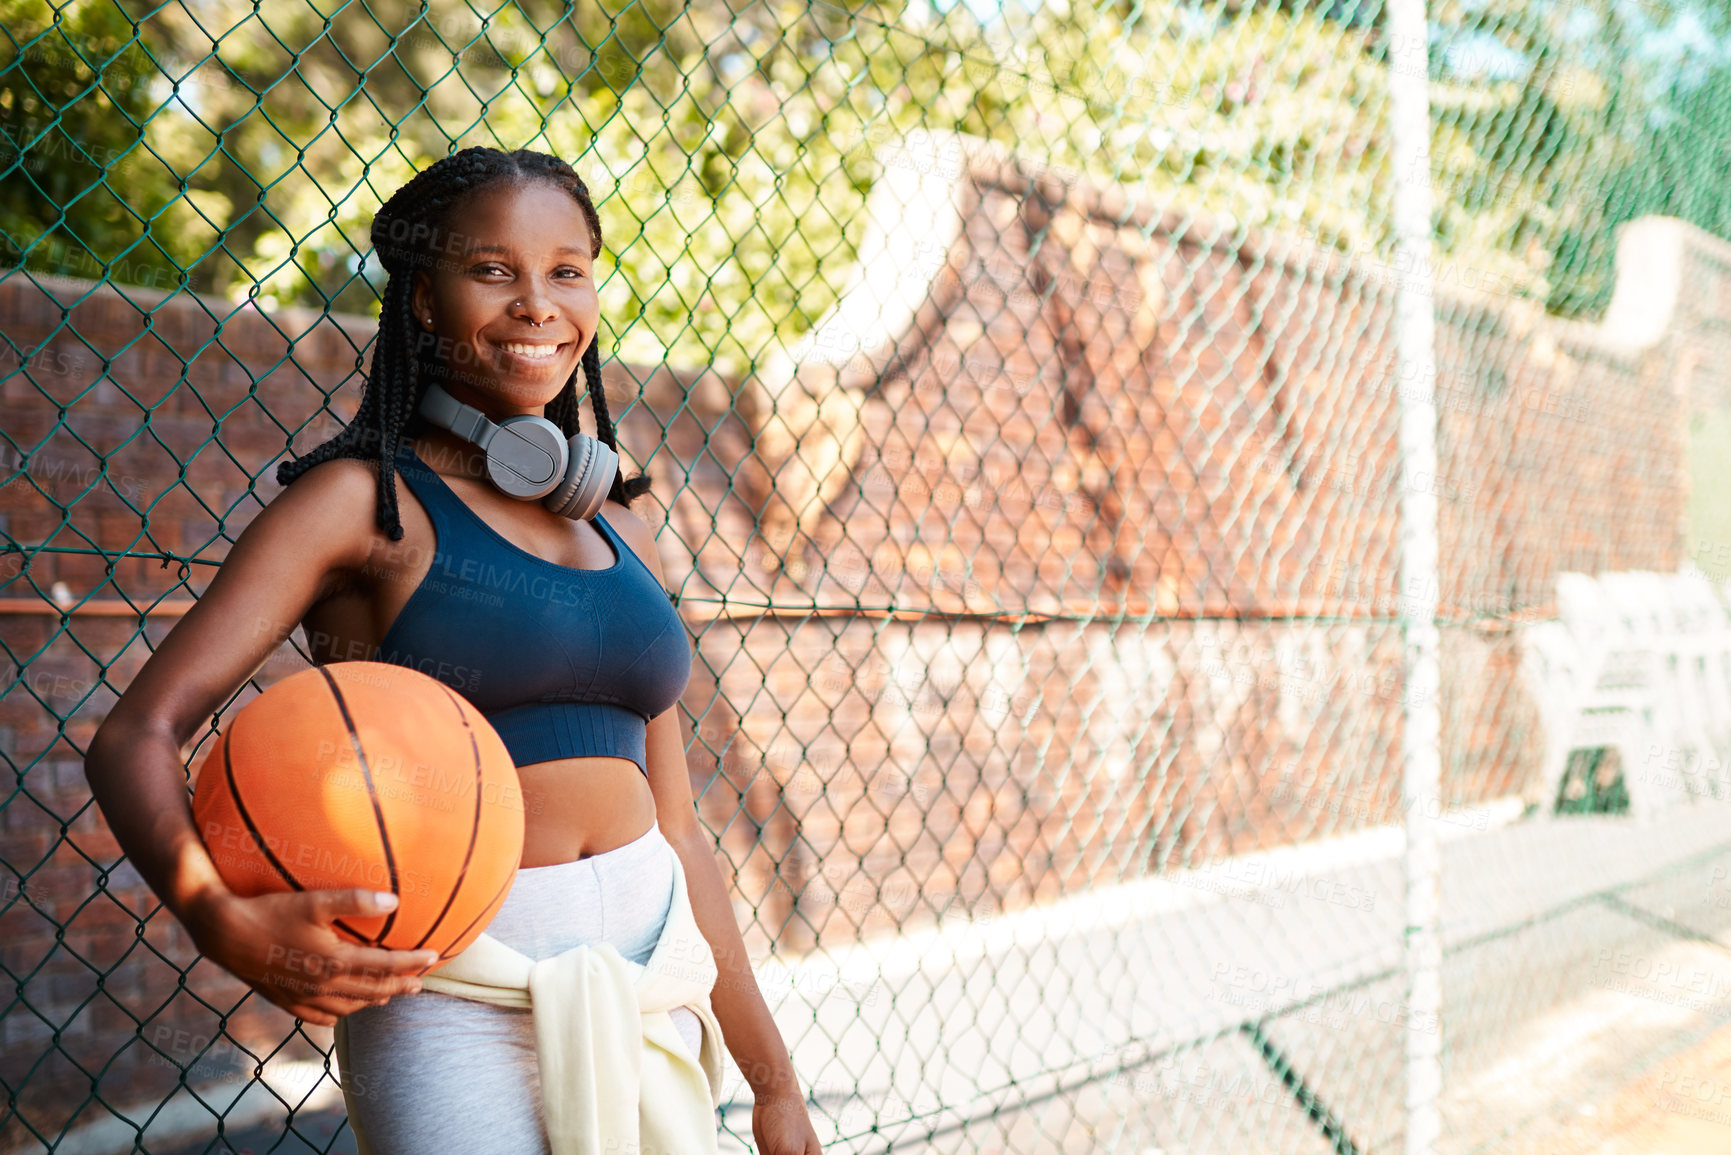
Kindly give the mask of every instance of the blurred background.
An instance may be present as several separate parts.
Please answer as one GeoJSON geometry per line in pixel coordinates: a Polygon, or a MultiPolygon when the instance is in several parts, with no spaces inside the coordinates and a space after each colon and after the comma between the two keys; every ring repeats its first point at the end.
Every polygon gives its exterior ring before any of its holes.
{"type": "MultiPolygon", "coordinates": [[[[367,238],[378,204],[427,163],[471,144],[556,153],[588,182],[603,224],[601,358],[627,469],[655,480],[640,501],[697,656],[681,708],[692,787],[827,1152],[1731,1151],[1731,503],[1731,11],[1716,0],[1012,3],[487,4],[0,1],[0,910],[0,1152],[353,1151],[323,1029],[302,1026],[203,959],[119,853],[90,798],[81,758],[106,710],[278,488],[275,465],[328,439],[358,405],[385,278],[367,238]]],[[[310,659],[297,634],[185,750],[189,775],[233,711],[310,659]]],[[[750,1149],[750,1090],[729,1067],[722,1149],[750,1149]]]]}

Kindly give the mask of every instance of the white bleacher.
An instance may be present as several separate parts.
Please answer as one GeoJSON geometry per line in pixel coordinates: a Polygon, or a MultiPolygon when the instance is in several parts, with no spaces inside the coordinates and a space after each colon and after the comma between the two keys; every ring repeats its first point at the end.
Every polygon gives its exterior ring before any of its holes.
{"type": "Polygon", "coordinates": [[[1727,607],[1731,584],[1717,589],[1705,575],[1691,567],[1673,575],[1652,572],[1562,573],[1557,578],[1558,619],[1523,627],[1522,667],[1546,731],[1538,799],[1542,813],[1553,812],[1571,751],[1613,746],[1619,753],[1632,816],[1644,822],[1670,806],[1731,796],[1731,614],[1727,607]]]}

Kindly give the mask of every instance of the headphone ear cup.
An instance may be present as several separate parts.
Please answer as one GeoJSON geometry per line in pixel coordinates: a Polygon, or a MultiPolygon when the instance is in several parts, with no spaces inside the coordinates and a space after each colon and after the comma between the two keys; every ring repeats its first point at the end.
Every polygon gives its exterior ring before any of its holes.
{"type": "Polygon", "coordinates": [[[551,421],[536,415],[516,415],[499,422],[486,447],[486,467],[489,478],[498,489],[520,500],[535,500],[555,491],[569,470],[570,447],[562,430],[551,421]]]}
{"type": "Polygon", "coordinates": [[[546,507],[563,516],[580,520],[590,520],[600,511],[619,469],[619,456],[613,449],[594,437],[580,433],[570,438],[567,471],[560,485],[542,499],[546,507]]]}

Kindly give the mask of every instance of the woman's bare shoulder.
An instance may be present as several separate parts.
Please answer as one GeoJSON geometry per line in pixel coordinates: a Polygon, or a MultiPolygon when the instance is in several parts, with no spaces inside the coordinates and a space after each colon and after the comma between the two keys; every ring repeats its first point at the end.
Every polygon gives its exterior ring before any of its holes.
{"type": "Polygon", "coordinates": [[[609,499],[603,502],[602,512],[607,521],[633,549],[657,578],[663,580],[656,542],[651,528],[641,516],[624,505],[609,499]]]}
{"type": "MultiPolygon", "coordinates": [[[[357,558],[363,561],[378,542],[385,540],[384,531],[378,527],[376,514],[381,497],[379,491],[379,461],[344,456],[313,465],[277,493],[268,508],[275,511],[274,520],[282,532],[309,532],[317,535],[340,556],[357,558]]],[[[399,478],[399,492],[404,488],[399,478]]]]}
{"type": "Polygon", "coordinates": [[[305,619],[309,610],[327,597],[350,586],[367,563],[372,543],[385,535],[374,528],[376,472],[369,462],[345,458],[313,466],[279,491],[240,533],[208,585],[151,655],[109,717],[128,712],[139,718],[164,720],[181,745],[246,682],[305,619]]]}
{"type": "Polygon", "coordinates": [[[356,458],[342,457],[324,461],[307,469],[291,482],[280,489],[272,503],[290,501],[324,504],[333,513],[349,512],[363,502],[372,500],[378,492],[379,465],[377,461],[356,458]]]}

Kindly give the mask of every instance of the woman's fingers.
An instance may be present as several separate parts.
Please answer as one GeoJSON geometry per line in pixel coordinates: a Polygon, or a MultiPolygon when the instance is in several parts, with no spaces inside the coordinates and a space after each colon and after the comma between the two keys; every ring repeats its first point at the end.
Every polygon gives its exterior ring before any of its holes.
{"type": "Polygon", "coordinates": [[[319,889],[297,892],[295,897],[313,920],[327,925],[345,917],[356,918],[369,918],[385,914],[397,907],[398,900],[395,894],[364,888],[341,888],[337,889],[319,889]]]}
{"type": "Polygon", "coordinates": [[[438,963],[440,955],[434,950],[392,950],[354,945],[344,943],[332,950],[331,957],[339,966],[339,970],[382,977],[419,976],[438,963]]]}
{"type": "Polygon", "coordinates": [[[360,1005],[368,1005],[385,1001],[397,996],[415,993],[421,989],[421,981],[417,974],[403,975],[377,972],[367,968],[352,970],[330,965],[318,976],[307,976],[306,980],[289,984],[287,1002],[303,1005],[333,998],[350,1001],[360,1005]]]}
{"type": "Polygon", "coordinates": [[[420,978],[441,961],[435,950],[393,950],[354,943],[341,936],[331,923],[346,916],[377,913],[391,902],[379,902],[380,893],[353,888],[235,897],[220,907],[198,945],[208,958],[249,984],[270,1002],[310,1022],[331,1026],[335,1017],[420,990],[420,978]]]}
{"type": "Polygon", "coordinates": [[[328,1007],[323,1005],[324,1000],[316,999],[304,1000],[286,996],[269,999],[272,1003],[294,1017],[308,1023],[321,1026],[334,1026],[337,1018],[359,1007],[351,1007],[339,1011],[337,1007],[344,1006],[352,1000],[346,1000],[328,1007]]]}
{"type": "Polygon", "coordinates": [[[374,1005],[370,1000],[330,996],[321,996],[284,1008],[296,1017],[323,1026],[334,1026],[336,1020],[364,1007],[374,1005]]]}
{"type": "Polygon", "coordinates": [[[324,945],[321,951],[295,951],[288,959],[285,968],[304,981],[308,988],[333,988],[340,985],[348,989],[374,991],[384,994],[398,993],[417,984],[420,978],[438,959],[437,953],[427,951],[390,951],[334,942],[324,945]]]}
{"type": "Polygon", "coordinates": [[[328,996],[313,1000],[311,1008],[322,1013],[338,1016],[345,1016],[374,1003],[370,1000],[332,996],[328,996]]]}
{"type": "Polygon", "coordinates": [[[351,977],[337,977],[324,984],[321,994],[339,997],[363,1000],[370,1003],[387,1000],[400,995],[412,994],[421,989],[420,979],[412,976],[402,977],[351,977]]]}
{"type": "Polygon", "coordinates": [[[421,990],[421,975],[438,962],[439,956],[435,951],[396,951],[343,944],[333,949],[329,966],[321,984],[323,992],[375,1002],[421,990]]]}
{"type": "Polygon", "coordinates": [[[326,1026],[333,1025],[332,1015],[342,1016],[366,1006],[383,1005],[393,997],[413,993],[421,989],[419,977],[412,976],[373,976],[351,973],[333,973],[312,981],[269,984],[273,997],[269,1000],[297,1017],[326,1026]]]}

